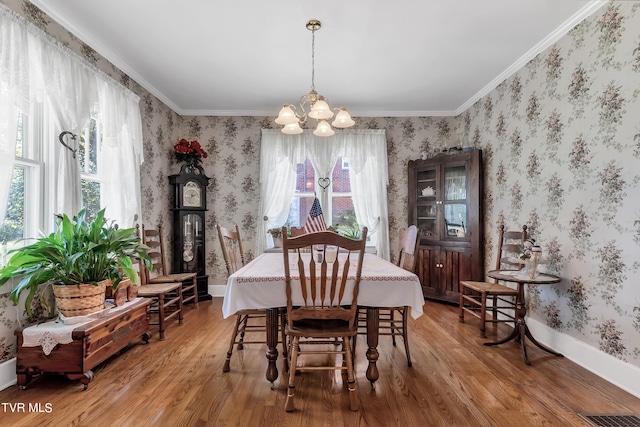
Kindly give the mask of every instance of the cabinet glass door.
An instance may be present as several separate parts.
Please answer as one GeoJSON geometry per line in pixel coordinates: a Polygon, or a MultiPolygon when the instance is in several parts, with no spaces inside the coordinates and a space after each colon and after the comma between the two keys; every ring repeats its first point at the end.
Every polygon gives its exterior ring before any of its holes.
{"type": "Polygon", "coordinates": [[[437,207],[436,203],[437,195],[437,173],[436,168],[419,171],[417,172],[416,201],[417,199],[416,208],[417,210],[416,215],[417,221],[416,225],[418,228],[420,237],[425,238],[437,238],[437,207]]]}
{"type": "Polygon", "coordinates": [[[444,234],[447,238],[461,238],[466,236],[466,224],[468,223],[467,202],[467,170],[464,164],[459,166],[447,167],[444,168],[443,196],[444,234]]]}

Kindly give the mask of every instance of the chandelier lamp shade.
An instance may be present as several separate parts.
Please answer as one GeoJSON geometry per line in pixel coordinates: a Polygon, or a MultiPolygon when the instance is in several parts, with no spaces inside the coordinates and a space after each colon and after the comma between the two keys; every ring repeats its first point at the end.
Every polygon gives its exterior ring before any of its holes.
{"type": "Polygon", "coordinates": [[[298,134],[304,132],[300,125],[306,122],[308,117],[316,120],[317,126],[313,133],[317,136],[331,136],[335,133],[332,127],[339,128],[347,128],[353,126],[355,123],[348,112],[345,107],[331,108],[326,98],[316,92],[315,87],[315,32],[321,28],[321,23],[317,20],[309,20],[305,27],[312,32],[312,68],[311,91],[307,94],[302,96],[299,101],[300,108],[299,112],[294,104],[284,104],[275,121],[276,124],[283,125],[281,132],[288,134],[298,134]],[[333,118],[331,124],[328,122],[333,118]]]}

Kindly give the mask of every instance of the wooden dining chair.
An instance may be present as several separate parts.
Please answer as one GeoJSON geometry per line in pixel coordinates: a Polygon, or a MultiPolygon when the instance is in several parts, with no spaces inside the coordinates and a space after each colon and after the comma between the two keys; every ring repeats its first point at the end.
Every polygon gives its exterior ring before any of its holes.
{"type": "Polygon", "coordinates": [[[194,302],[194,308],[198,308],[198,301],[197,276],[196,272],[175,273],[171,273],[167,265],[164,253],[164,249],[162,233],[162,227],[158,225],[157,229],[145,228],[144,223],[142,226],[142,242],[149,247],[148,254],[152,262],[152,266],[151,270],[145,270],[147,284],[167,283],[170,282],[180,283],[182,288],[182,299],[183,305],[190,302],[194,302]]]}
{"type": "Polygon", "coordinates": [[[303,227],[299,227],[291,226],[290,229],[290,233],[291,237],[295,237],[300,236],[306,233],[303,227]]]}
{"type": "Polygon", "coordinates": [[[360,239],[354,240],[329,231],[323,231],[290,238],[283,236],[283,252],[287,305],[287,321],[285,327],[285,334],[289,339],[290,371],[285,411],[294,411],[295,379],[297,371],[336,370],[347,371],[347,384],[349,392],[351,410],[356,411],[359,407],[356,390],[352,349],[352,341],[357,335],[357,302],[368,228],[364,228],[360,239]],[[342,363],[321,366],[306,364],[298,366],[298,357],[315,354],[342,355],[342,363]],[[314,247],[322,247],[324,255],[320,263],[314,252],[314,247]],[[335,347],[335,338],[340,339],[341,347],[335,347]]]}
{"type": "MultiPolygon", "coordinates": [[[[296,237],[307,233],[304,229],[304,227],[299,227],[291,226],[289,235],[292,237],[296,237]]],[[[327,226],[327,231],[336,232],[337,232],[335,228],[332,226],[328,227],[327,226]]]]}
{"type": "MultiPolygon", "coordinates": [[[[514,323],[515,328],[515,314],[518,290],[500,284],[495,280],[491,282],[460,281],[460,311],[459,318],[460,322],[464,322],[464,313],[468,313],[480,320],[480,337],[486,338],[486,322],[499,323],[514,323]],[[490,309],[492,314],[491,318],[487,319],[487,301],[491,302],[490,309]]],[[[527,238],[527,226],[523,225],[522,230],[504,231],[505,226],[501,224],[498,235],[498,243],[495,270],[508,269],[519,270],[525,265],[513,260],[520,254],[521,246],[527,238]]]]}
{"type": "MultiPolygon", "coordinates": [[[[223,372],[229,372],[231,358],[235,347],[239,350],[243,349],[245,344],[266,344],[266,310],[241,310],[236,313],[236,319],[227,354],[223,367],[223,372]],[[247,334],[251,335],[252,339],[248,339],[247,334]]],[[[232,274],[245,265],[245,260],[239,228],[236,223],[235,230],[231,230],[222,226],[217,224],[217,231],[228,275],[232,274]]],[[[285,343],[283,329],[281,326],[282,342],[285,343]]],[[[286,346],[283,344],[283,353],[286,357],[286,346]]],[[[281,314],[285,312],[282,309],[281,314]]]]}
{"type": "Polygon", "coordinates": [[[159,333],[159,340],[163,342],[166,338],[165,333],[168,321],[173,318],[178,318],[178,325],[183,325],[182,285],[177,282],[171,282],[150,284],[146,282],[146,275],[143,270],[145,269],[143,262],[139,260],[138,267],[140,282],[137,297],[151,298],[150,313],[152,316],[157,315],[157,321],[151,320],[149,325],[158,325],[159,333]]]}
{"type": "MultiPolygon", "coordinates": [[[[412,367],[409,344],[408,323],[409,307],[405,306],[401,307],[383,307],[379,308],[379,336],[385,335],[392,337],[392,344],[396,347],[396,336],[402,337],[406,354],[408,367],[412,367]]],[[[400,228],[399,233],[399,238],[397,262],[397,266],[414,273],[417,262],[418,236],[418,229],[414,224],[406,228],[400,228]]],[[[358,318],[358,334],[362,335],[366,335],[366,316],[367,312],[366,307],[359,307],[358,318]]]]}

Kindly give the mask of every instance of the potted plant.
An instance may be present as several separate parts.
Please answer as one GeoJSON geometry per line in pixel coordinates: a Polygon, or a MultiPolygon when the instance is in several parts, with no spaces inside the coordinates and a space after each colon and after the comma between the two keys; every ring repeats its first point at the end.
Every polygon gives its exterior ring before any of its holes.
{"type": "MultiPolygon", "coordinates": [[[[84,208],[71,221],[66,214],[59,218],[55,231],[48,236],[40,238],[32,244],[9,252],[10,257],[6,266],[0,270],[0,286],[15,276],[20,280],[10,294],[15,306],[23,292],[29,291],[25,304],[27,312],[31,316],[31,303],[39,286],[43,284],[52,284],[58,308],[65,316],[84,315],[104,308],[105,287],[110,283],[114,292],[123,279],[128,278],[134,284],[138,284],[138,272],[133,267],[133,260],[142,260],[147,269],[152,264],[147,254],[148,247],[142,244],[140,238],[136,236],[133,228],[119,228],[115,223],[106,221],[104,209],[98,212],[94,221],[88,220],[84,208]],[[61,298],[68,297],[68,292],[78,292],[82,295],[92,294],[94,301],[93,305],[87,308],[77,307],[67,308],[67,312],[63,311],[61,298]]],[[[41,293],[41,301],[46,308],[51,311],[44,300],[41,293]]]]}
{"type": "Polygon", "coordinates": [[[283,246],[282,245],[282,229],[280,228],[273,228],[266,231],[272,236],[274,243],[274,247],[278,248],[283,246]]]}

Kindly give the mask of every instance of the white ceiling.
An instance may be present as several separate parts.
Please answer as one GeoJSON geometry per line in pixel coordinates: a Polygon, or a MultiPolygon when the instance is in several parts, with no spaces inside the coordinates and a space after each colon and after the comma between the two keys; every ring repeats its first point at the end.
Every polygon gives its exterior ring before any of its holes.
{"type": "Polygon", "coordinates": [[[177,112],[184,115],[262,115],[275,116],[283,103],[296,103],[311,87],[311,32],[304,26],[309,19],[318,19],[323,23],[315,38],[315,89],[331,102],[332,107],[345,105],[353,115],[362,117],[455,115],[460,113],[602,5],[604,0],[292,0],[102,0],[33,0],[31,1],[177,112]]]}

